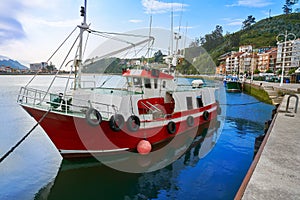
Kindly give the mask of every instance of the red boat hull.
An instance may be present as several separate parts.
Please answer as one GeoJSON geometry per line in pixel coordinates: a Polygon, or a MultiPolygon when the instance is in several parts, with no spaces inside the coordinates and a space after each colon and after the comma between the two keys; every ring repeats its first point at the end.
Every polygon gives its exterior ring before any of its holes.
{"type": "Polygon", "coordinates": [[[87,123],[86,119],[62,113],[54,112],[49,112],[47,115],[45,110],[41,110],[23,105],[23,108],[38,122],[46,113],[45,117],[40,124],[53,143],[60,152],[63,157],[73,156],[78,157],[89,154],[89,152],[110,153],[123,150],[136,151],[137,145],[141,140],[145,139],[151,143],[153,149],[160,144],[171,140],[177,135],[196,128],[209,122],[217,117],[217,104],[213,104],[208,106],[197,109],[175,113],[166,119],[157,119],[156,122],[174,121],[176,128],[174,133],[170,134],[166,122],[163,126],[143,127],[144,122],[141,122],[140,128],[134,132],[128,130],[126,126],[119,131],[112,130],[109,124],[109,121],[102,121],[99,126],[92,126],[87,123]],[[203,113],[199,116],[194,118],[194,122],[192,125],[187,123],[187,117],[198,113],[203,113]],[[207,117],[203,116],[204,111],[209,110],[209,116],[207,117]]]}

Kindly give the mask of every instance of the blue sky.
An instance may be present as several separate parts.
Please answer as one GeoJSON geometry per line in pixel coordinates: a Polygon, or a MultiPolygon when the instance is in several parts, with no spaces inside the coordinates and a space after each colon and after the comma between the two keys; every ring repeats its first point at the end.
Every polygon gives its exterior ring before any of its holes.
{"type": "MultiPolygon", "coordinates": [[[[169,29],[170,25],[170,12],[173,7],[174,13],[174,27],[181,25],[181,30],[187,30],[187,36],[191,38],[202,36],[214,30],[216,25],[222,25],[224,33],[237,31],[241,29],[242,21],[246,19],[248,15],[253,15],[257,21],[268,17],[271,9],[271,16],[282,14],[282,6],[286,0],[212,0],[208,1],[200,0],[89,0],[87,5],[88,13],[88,22],[91,23],[93,28],[108,31],[123,32],[148,27],[151,13],[153,17],[152,27],[169,29]]],[[[6,56],[15,59],[28,66],[29,63],[45,61],[65,37],[75,26],[81,22],[79,14],[80,6],[83,5],[83,0],[32,0],[28,1],[18,0],[6,0],[0,4],[0,55],[6,56]]],[[[295,5],[295,8],[300,6],[295,5]]]]}

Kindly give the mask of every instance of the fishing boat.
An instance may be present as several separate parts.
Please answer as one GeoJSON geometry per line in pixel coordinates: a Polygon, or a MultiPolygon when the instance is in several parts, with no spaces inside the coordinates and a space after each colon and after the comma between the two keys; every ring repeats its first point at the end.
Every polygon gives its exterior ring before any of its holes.
{"type": "MultiPolygon", "coordinates": [[[[84,34],[92,34],[106,36],[111,33],[92,30],[86,22],[86,0],[85,5],[81,7],[81,13],[83,17],[83,23],[75,28],[79,29],[79,34],[75,41],[79,43],[77,49],[75,43],[70,47],[76,50],[69,50],[59,69],[46,89],[35,88],[30,85],[38,76],[34,76],[25,87],[21,87],[17,102],[38,122],[60,153],[64,158],[90,156],[94,154],[101,155],[113,155],[125,152],[137,152],[141,154],[147,154],[169,142],[175,137],[198,127],[209,123],[217,117],[218,105],[215,99],[215,88],[204,87],[200,88],[182,88],[177,84],[176,71],[176,59],[181,57],[177,53],[172,55],[172,62],[168,63],[169,67],[168,73],[162,71],[158,68],[153,68],[149,65],[142,66],[138,62],[134,68],[124,68],[120,78],[124,81],[122,87],[115,88],[109,87],[104,87],[104,82],[99,85],[99,75],[90,73],[83,75],[83,71],[95,66],[101,68],[101,63],[105,60],[104,56],[97,56],[83,61],[84,46],[83,42],[84,34]],[[67,75],[59,73],[65,65],[70,65],[70,71],[67,75]],[[71,51],[75,53],[70,62],[66,62],[71,51]],[[57,85],[60,80],[64,80],[65,86],[57,85]]],[[[154,41],[152,36],[148,36],[135,43],[125,41],[130,47],[137,49],[137,46],[154,41]]],[[[131,51],[127,46],[105,53],[105,57],[114,58],[123,51],[131,51]]],[[[124,41],[120,37],[117,41],[124,41]]]]}
{"type": "Polygon", "coordinates": [[[238,77],[234,76],[226,76],[223,81],[225,88],[226,86],[226,91],[228,92],[237,93],[242,92],[242,85],[241,81],[239,81],[238,77]]]}

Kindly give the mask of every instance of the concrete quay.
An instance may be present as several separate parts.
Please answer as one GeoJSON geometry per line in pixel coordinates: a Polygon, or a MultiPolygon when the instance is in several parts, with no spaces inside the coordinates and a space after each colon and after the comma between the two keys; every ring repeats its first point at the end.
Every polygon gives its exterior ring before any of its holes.
{"type": "MultiPolygon", "coordinates": [[[[300,199],[300,94],[294,94],[299,98],[298,106],[296,103],[296,96],[290,97],[288,109],[286,110],[289,95],[285,95],[280,104],[270,126],[260,147],[239,190],[236,195],[235,199],[253,200],[296,199],[300,199]]],[[[299,92],[300,84],[290,87],[286,88],[295,92],[293,93],[299,92]]],[[[261,87],[268,86],[269,83],[263,82],[261,87]]],[[[260,84],[258,81],[254,84],[260,84]]],[[[287,87],[287,84],[283,86],[287,87]]]]}
{"type": "MultiPolygon", "coordinates": [[[[265,90],[268,94],[274,105],[280,104],[282,101],[285,94],[296,94],[296,93],[300,94],[300,84],[287,83],[283,83],[282,87],[281,85],[280,87],[280,83],[269,82],[261,81],[254,81],[250,84],[253,84],[260,87],[265,90]]],[[[250,80],[247,80],[246,83],[250,83],[250,80]]]]}

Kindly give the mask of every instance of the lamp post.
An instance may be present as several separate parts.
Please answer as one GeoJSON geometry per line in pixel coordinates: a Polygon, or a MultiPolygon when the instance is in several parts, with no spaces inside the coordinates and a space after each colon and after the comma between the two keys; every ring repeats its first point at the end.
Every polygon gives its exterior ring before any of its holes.
{"type": "Polygon", "coordinates": [[[286,42],[289,41],[293,42],[296,38],[296,35],[292,33],[287,33],[287,32],[286,30],[285,34],[279,34],[276,38],[277,42],[280,43],[281,41],[280,42],[280,37],[284,37],[284,42],[282,47],[283,55],[282,70],[281,77],[280,86],[284,85],[283,84],[284,72],[285,63],[286,53],[286,42]],[[288,40],[291,35],[292,37],[292,39],[288,40]]]}

